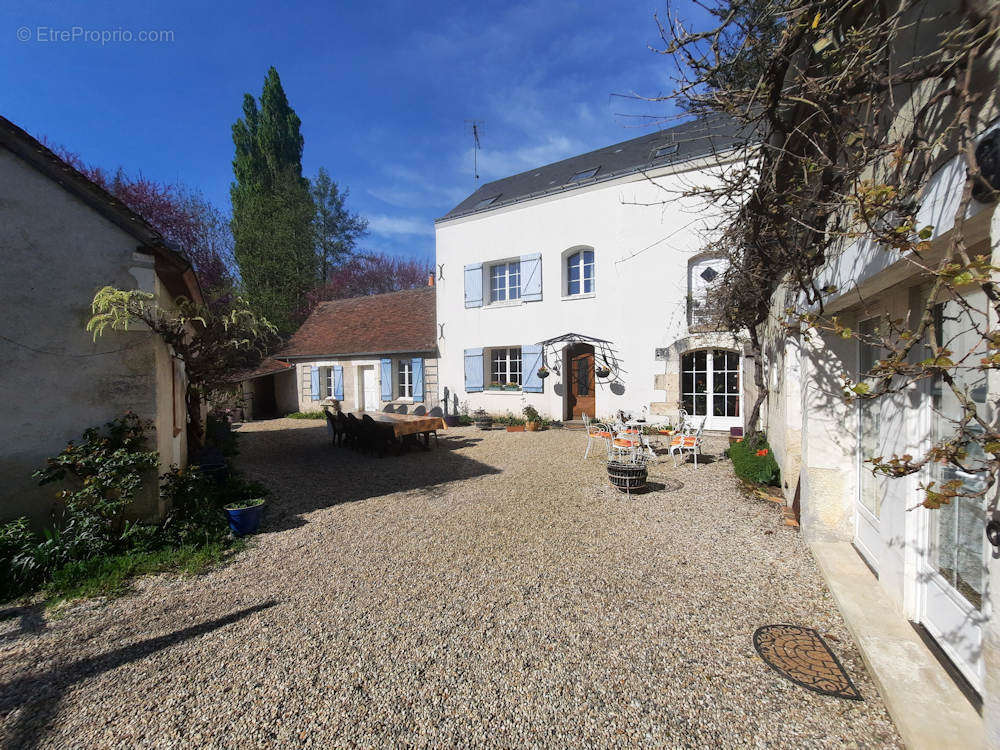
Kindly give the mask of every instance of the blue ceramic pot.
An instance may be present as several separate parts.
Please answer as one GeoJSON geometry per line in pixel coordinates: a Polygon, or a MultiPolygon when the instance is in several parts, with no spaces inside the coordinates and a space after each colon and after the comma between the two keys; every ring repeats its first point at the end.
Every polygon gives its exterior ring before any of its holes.
{"type": "Polygon", "coordinates": [[[225,509],[229,522],[230,529],[237,536],[243,536],[254,533],[258,530],[264,506],[263,503],[252,507],[232,510],[230,509],[225,509]]]}

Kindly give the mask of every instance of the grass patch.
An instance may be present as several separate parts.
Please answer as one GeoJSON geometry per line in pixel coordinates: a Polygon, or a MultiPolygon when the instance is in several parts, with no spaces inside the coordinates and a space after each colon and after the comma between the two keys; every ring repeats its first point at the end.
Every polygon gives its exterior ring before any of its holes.
{"type": "Polygon", "coordinates": [[[320,420],[325,419],[325,413],[322,411],[308,411],[304,412],[301,411],[288,414],[287,417],[293,419],[316,419],[320,420]]]}
{"type": "Polygon", "coordinates": [[[245,546],[244,542],[238,541],[232,544],[214,543],[203,546],[190,545],[147,552],[136,552],[69,563],[53,573],[51,580],[42,591],[49,605],[76,598],[115,597],[130,592],[133,579],[141,576],[166,572],[172,572],[184,575],[198,575],[226,561],[237,551],[245,546]]]}

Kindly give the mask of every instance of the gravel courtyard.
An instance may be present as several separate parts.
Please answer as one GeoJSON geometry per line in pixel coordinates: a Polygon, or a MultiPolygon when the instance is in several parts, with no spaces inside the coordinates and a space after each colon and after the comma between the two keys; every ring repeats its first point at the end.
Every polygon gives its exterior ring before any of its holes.
{"type": "Polygon", "coordinates": [[[113,601],[77,604],[57,614],[0,621],[0,735],[6,747],[372,747],[396,745],[532,747],[899,747],[899,738],[798,532],[780,525],[776,507],[741,495],[727,460],[675,469],[666,458],[650,470],[657,491],[629,498],[608,488],[600,458],[582,459],[586,435],[558,429],[536,434],[456,428],[442,433],[440,449],[377,459],[330,447],[322,422],[275,420],[242,426],[240,467],[274,490],[263,532],[229,564],[199,578],[155,577],[140,582],[134,594],[113,601]],[[750,638],[759,625],[784,622],[812,626],[825,635],[866,700],[858,704],[812,693],[779,677],[757,657],[750,638]]]}

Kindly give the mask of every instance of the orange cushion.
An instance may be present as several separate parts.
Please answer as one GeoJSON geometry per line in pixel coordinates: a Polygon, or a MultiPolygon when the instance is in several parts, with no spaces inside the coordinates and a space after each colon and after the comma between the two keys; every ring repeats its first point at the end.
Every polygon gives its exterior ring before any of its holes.
{"type": "Polygon", "coordinates": [[[599,431],[595,433],[598,437],[606,438],[610,439],[613,435],[609,432],[605,431],[599,431]]]}
{"type": "Polygon", "coordinates": [[[621,447],[635,447],[635,441],[619,438],[614,440],[614,445],[621,447]]]}

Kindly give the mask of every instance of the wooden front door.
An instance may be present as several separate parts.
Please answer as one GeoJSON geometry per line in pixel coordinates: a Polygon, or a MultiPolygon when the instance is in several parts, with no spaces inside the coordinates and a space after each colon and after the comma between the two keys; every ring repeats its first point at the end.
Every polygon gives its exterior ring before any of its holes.
{"type": "Polygon", "coordinates": [[[585,412],[592,419],[595,415],[595,389],[594,356],[593,347],[585,346],[574,350],[569,354],[568,381],[568,411],[571,419],[580,419],[585,412]]]}

